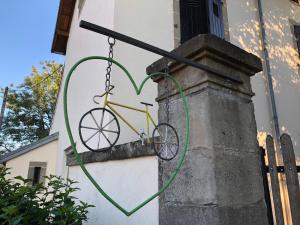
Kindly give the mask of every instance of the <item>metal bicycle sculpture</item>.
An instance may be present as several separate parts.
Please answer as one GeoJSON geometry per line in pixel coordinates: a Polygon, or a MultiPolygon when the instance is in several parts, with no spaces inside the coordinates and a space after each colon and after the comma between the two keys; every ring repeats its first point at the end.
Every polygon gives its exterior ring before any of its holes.
{"type": "MultiPolygon", "coordinates": [[[[110,150],[118,141],[120,134],[120,127],[118,117],[122,121],[134,132],[138,135],[143,145],[146,138],[146,144],[151,144],[157,156],[164,160],[171,160],[176,157],[179,147],[179,139],[175,128],[169,124],[169,100],[167,96],[167,122],[156,125],[153,118],[149,112],[149,107],[154,105],[144,102],[140,102],[146,107],[143,109],[137,108],[115,102],[109,100],[109,95],[111,95],[114,88],[110,83],[111,68],[112,64],[109,60],[106,72],[105,92],[101,95],[95,95],[93,100],[96,104],[100,104],[95,98],[104,98],[103,108],[94,108],[85,113],[81,118],[79,125],[79,135],[82,142],[85,147],[92,151],[99,152],[110,150]],[[133,125],[119,112],[114,108],[116,106],[145,114],[146,130],[147,134],[142,131],[139,132],[137,128],[133,125]],[[149,129],[150,121],[155,128],[152,133],[152,138],[150,138],[150,127],[149,129]]],[[[113,47],[115,43],[115,39],[108,38],[108,42],[110,46],[109,54],[109,58],[113,59],[113,47]]]]}

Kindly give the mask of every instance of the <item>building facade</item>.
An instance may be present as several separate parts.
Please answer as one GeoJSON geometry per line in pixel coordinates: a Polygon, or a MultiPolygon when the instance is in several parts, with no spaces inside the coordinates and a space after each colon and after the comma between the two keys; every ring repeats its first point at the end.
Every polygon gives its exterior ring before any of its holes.
{"type": "Polygon", "coordinates": [[[26,179],[31,179],[33,185],[39,183],[44,183],[44,176],[54,175],[58,174],[56,170],[58,159],[58,133],[54,133],[49,136],[31,144],[20,148],[12,152],[8,153],[1,157],[0,164],[2,164],[9,169],[10,174],[6,177],[11,179],[18,176],[21,176],[26,179]]]}
{"type": "MultiPolygon", "coordinates": [[[[192,37],[202,33],[212,33],[258,56],[263,60],[264,71],[252,79],[253,92],[255,93],[254,102],[259,141],[263,144],[266,134],[271,134],[276,138],[280,132],[286,132],[292,135],[298,160],[300,156],[299,144],[300,140],[300,78],[299,65],[300,39],[299,35],[300,17],[300,3],[294,0],[245,0],[241,1],[231,0],[154,0],[150,1],[132,0],[76,0],[61,0],[56,29],[53,42],[52,51],[65,55],[65,78],[71,67],[81,58],[93,55],[108,56],[108,50],[107,37],[85,30],[79,27],[80,20],[85,20],[128,35],[169,51],[173,49],[192,37]]],[[[129,208],[151,193],[157,191],[157,158],[152,156],[136,159],[115,161],[102,163],[93,163],[86,165],[98,182],[113,196],[129,208]]],[[[76,144],[79,152],[88,151],[81,143],[78,131],[78,126],[80,119],[84,113],[93,108],[100,107],[93,102],[93,96],[104,92],[105,77],[107,62],[90,61],[80,66],[76,71],[70,83],[69,96],[69,115],[76,144]]],[[[69,170],[69,177],[78,181],[81,189],[80,198],[97,206],[91,210],[89,224],[149,224],[154,225],[158,224],[158,200],[154,201],[137,214],[129,218],[122,215],[99,195],[86,178],[78,166],[71,166],[69,170]]],[[[114,58],[125,66],[132,74],[138,84],[145,78],[145,68],[160,57],[158,56],[118,41],[114,48],[114,58]]],[[[111,77],[111,81],[115,88],[111,100],[141,108],[140,101],[155,103],[157,88],[154,83],[147,84],[142,94],[138,97],[130,86],[126,77],[114,65],[111,77]]],[[[65,155],[64,150],[70,146],[64,123],[63,108],[63,88],[61,88],[58,100],[51,133],[59,132],[60,136],[58,144],[59,152],[57,170],[63,175],[68,175],[68,169],[65,163],[65,155]]],[[[121,124],[121,134],[118,144],[138,140],[138,136],[127,128],[125,124],[121,124]]],[[[120,109],[122,113],[138,127],[144,128],[145,124],[143,115],[120,109]]],[[[156,115],[157,106],[155,104],[150,113],[156,115]]]]}

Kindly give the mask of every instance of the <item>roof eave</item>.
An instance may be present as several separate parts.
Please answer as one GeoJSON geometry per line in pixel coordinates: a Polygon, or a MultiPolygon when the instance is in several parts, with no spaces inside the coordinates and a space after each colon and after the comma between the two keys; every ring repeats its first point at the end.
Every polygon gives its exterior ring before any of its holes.
{"type": "Polygon", "coordinates": [[[71,24],[73,16],[76,3],[76,0],[60,0],[60,3],[57,18],[55,30],[52,45],[51,52],[53,53],[65,55],[66,53],[67,46],[71,24]]]}
{"type": "Polygon", "coordinates": [[[0,164],[3,164],[10,160],[26,153],[36,149],[49,143],[53,141],[58,140],[59,136],[59,133],[57,132],[55,133],[54,133],[33,143],[26,146],[24,146],[16,150],[6,154],[1,158],[0,159],[0,164]]]}

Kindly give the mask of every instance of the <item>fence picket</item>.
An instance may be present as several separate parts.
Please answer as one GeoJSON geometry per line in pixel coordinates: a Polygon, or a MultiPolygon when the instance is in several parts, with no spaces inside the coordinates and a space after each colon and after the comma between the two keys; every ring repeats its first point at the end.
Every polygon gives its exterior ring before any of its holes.
{"type": "Polygon", "coordinates": [[[277,163],[275,155],[274,144],[274,140],[269,134],[266,139],[267,153],[269,165],[269,171],[270,175],[272,192],[274,205],[276,222],[277,225],[284,225],[284,222],[282,205],[280,193],[279,180],[278,181],[277,163]]]}
{"type": "Polygon", "coordinates": [[[264,193],[265,202],[267,207],[267,213],[269,225],[274,225],[273,215],[273,211],[271,201],[270,190],[268,181],[267,168],[265,160],[265,148],[264,150],[261,146],[260,150],[261,164],[261,169],[263,181],[264,193]]]}
{"type": "Polygon", "coordinates": [[[293,225],[300,225],[300,194],[299,183],[296,164],[294,151],[292,142],[290,136],[286,134],[283,134],[280,138],[282,155],[283,157],[284,166],[284,170],[286,175],[286,180],[288,192],[289,199],[293,225]]]}

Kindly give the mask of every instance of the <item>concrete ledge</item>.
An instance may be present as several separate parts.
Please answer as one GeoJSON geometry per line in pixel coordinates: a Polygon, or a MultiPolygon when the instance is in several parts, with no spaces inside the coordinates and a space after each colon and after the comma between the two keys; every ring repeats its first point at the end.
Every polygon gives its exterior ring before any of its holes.
{"type": "MultiPolygon", "coordinates": [[[[103,162],[115,160],[120,160],[136,158],[141,157],[151,156],[155,156],[156,155],[153,149],[150,144],[148,144],[142,145],[141,141],[134,141],[136,142],[132,142],[115,146],[111,150],[103,152],[91,152],[91,151],[80,153],[80,156],[84,164],[99,162],[103,162]]],[[[66,162],[67,166],[75,166],[79,165],[77,161],[73,152],[71,151],[67,156],[67,160],[66,162]]]]}
{"type": "MultiPolygon", "coordinates": [[[[251,71],[255,73],[262,71],[262,64],[260,58],[224,40],[219,38],[214,35],[206,34],[202,34],[195,37],[181,45],[177,48],[172,51],[174,53],[181,56],[192,59],[196,55],[202,52],[206,51],[215,53],[219,56],[223,57],[232,62],[236,63],[240,67],[244,67],[251,71]]],[[[165,70],[165,63],[166,58],[161,58],[149,66],[148,66],[146,70],[147,74],[150,74],[156,72],[165,70]]],[[[179,63],[173,61],[170,66],[171,67],[175,66],[179,63]]]]}

